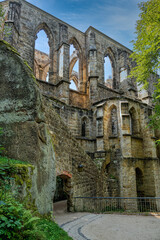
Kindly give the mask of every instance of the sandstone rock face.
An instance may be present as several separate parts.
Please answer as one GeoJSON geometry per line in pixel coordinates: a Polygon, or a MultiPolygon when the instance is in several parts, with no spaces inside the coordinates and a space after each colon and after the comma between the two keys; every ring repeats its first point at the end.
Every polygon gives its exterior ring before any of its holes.
{"type": "Polygon", "coordinates": [[[34,199],[40,213],[49,213],[52,209],[52,204],[55,187],[55,155],[50,134],[49,133],[48,128],[43,111],[41,97],[31,71],[21,59],[19,55],[14,52],[15,51],[1,41],[0,46],[0,99],[0,125],[3,129],[4,133],[0,141],[4,146],[8,157],[25,161],[31,163],[36,167],[33,175],[32,194],[32,198],[34,199]]]}
{"type": "Polygon", "coordinates": [[[62,177],[65,181],[65,191],[68,197],[68,208],[73,211],[77,209],[82,210],[78,200],[75,202],[74,197],[79,196],[83,196],[88,197],[97,195],[97,188],[100,196],[104,195],[99,184],[103,185],[97,167],[72,135],[70,131],[54,108],[52,100],[42,96],[30,69],[26,65],[18,54],[8,45],[1,41],[0,44],[0,86],[2,90],[0,94],[0,125],[3,129],[4,134],[1,137],[0,141],[4,146],[6,150],[6,155],[11,158],[29,162],[36,167],[32,176],[32,186],[31,191],[33,200],[38,208],[39,212],[43,214],[52,211],[55,186],[55,182],[56,175],[62,177]],[[83,165],[83,171],[78,170],[83,165]]]}

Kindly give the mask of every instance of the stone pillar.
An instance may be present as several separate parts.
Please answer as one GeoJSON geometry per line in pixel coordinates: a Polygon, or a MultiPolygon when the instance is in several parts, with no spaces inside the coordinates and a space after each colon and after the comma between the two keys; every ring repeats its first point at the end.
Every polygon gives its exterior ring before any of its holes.
{"type": "Polygon", "coordinates": [[[89,60],[88,71],[89,75],[90,89],[90,101],[92,105],[95,101],[96,101],[98,96],[97,91],[98,85],[97,87],[98,83],[97,66],[97,50],[93,49],[92,48],[89,52],[89,60]]]}
{"type": "Polygon", "coordinates": [[[58,84],[58,95],[59,99],[67,104],[69,104],[69,83],[70,85],[69,81],[61,80],[58,84]]]}
{"type": "Polygon", "coordinates": [[[121,143],[122,143],[121,145],[122,149],[122,153],[123,157],[128,158],[132,157],[132,150],[131,145],[132,147],[131,142],[131,136],[132,135],[128,134],[129,135],[125,134],[122,136],[122,140],[121,143]]]}
{"type": "Polygon", "coordinates": [[[59,74],[60,78],[61,78],[66,81],[69,81],[69,51],[70,45],[66,42],[68,42],[68,27],[66,25],[62,24],[59,25],[60,29],[59,40],[60,40],[59,55],[59,74]]]}
{"type": "Polygon", "coordinates": [[[90,90],[89,88],[90,92],[90,98],[91,104],[95,102],[97,99],[97,90],[98,76],[90,76],[89,78],[90,86],[90,90]]]}
{"type": "Polygon", "coordinates": [[[70,45],[66,42],[68,42],[68,28],[67,26],[63,24],[59,24],[59,40],[60,44],[59,51],[59,62],[58,66],[59,72],[58,70],[59,76],[59,96],[61,100],[68,104],[69,102],[69,83],[70,85],[69,78],[69,49],[70,45]]]}
{"type": "Polygon", "coordinates": [[[9,2],[9,6],[8,17],[7,21],[5,23],[4,28],[4,40],[6,41],[16,48],[19,36],[19,23],[21,8],[21,4],[17,2],[9,2]],[[6,35],[5,33],[6,31],[7,33],[6,35]]]}
{"type": "Polygon", "coordinates": [[[123,157],[128,158],[132,157],[131,139],[131,123],[129,111],[129,103],[127,101],[124,101],[120,102],[120,114],[121,122],[120,126],[121,140],[121,145],[122,153],[123,157]]]}
{"type": "Polygon", "coordinates": [[[97,100],[97,86],[98,82],[97,65],[97,54],[95,38],[95,33],[91,31],[89,35],[89,56],[88,69],[88,73],[90,85],[90,98],[91,104],[97,100]]]}
{"type": "Polygon", "coordinates": [[[54,53],[53,55],[54,48],[53,43],[54,45],[53,41],[49,40],[48,44],[49,44],[50,49],[49,58],[51,62],[50,61],[49,72],[49,82],[54,83],[55,83],[54,78],[54,73],[55,75],[53,68],[53,63],[54,53]]]}

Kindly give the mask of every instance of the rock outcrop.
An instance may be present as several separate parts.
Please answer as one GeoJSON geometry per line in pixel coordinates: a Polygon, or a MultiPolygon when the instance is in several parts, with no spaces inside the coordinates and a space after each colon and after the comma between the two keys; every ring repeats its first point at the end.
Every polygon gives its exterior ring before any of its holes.
{"type": "Polygon", "coordinates": [[[32,179],[31,195],[40,213],[48,213],[53,210],[53,201],[56,179],[56,175],[61,176],[65,181],[65,190],[68,196],[68,200],[69,210],[82,210],[83,206],[74,197],[80,196],[85,197],[97,196],[97,189],[99,189],[99,193],[102,197],[102,182],[100,181],[98,169],[94,163],[72,135],[70,131],[56,111],[53,106],[53,100],[42,96],[37,83],[30,69],[15,50],[5,42],[1,41],[0,46],[0,125],[3,129],[4,134],[0,137],[0,141],[6,149],[6,154],[8,157],[28,162],[35,166],[32,179]],[[83,170],[79,171],[82,166],[83,170]]]}

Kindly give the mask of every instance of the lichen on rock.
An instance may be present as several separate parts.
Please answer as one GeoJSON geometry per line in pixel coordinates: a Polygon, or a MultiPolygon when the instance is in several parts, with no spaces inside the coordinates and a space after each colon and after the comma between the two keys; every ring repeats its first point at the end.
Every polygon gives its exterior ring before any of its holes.
{"type": "Polygon", "coordinates": [[[3,128],[3,134],[0,138],[0,141],[5,148],[8,157],[27,162],[34,166],[34,170],[30,167],[21,164],[17,166],[19,173],[15,175],[16,182],[20,185],[26,184],[26,197],[28,193],[33,200],[34,200],[39,212],[45,214],[52,211],[53,207],[53,198],[55,187],[56,179],[55,168],[55,156],[51,137],[43,110],[42,97],[36,83],[33,73],[27,64],[22,59],[14,48],[4,41],[0,41],[0,86],[1,90],[0,95],[0,127],[3,128]],[[34,173],[29,175],[29,170],[34,173]]]}

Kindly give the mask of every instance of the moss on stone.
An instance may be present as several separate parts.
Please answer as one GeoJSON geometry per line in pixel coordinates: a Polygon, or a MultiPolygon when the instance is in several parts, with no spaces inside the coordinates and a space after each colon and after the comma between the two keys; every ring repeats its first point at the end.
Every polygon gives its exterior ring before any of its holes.
{"type": "Polygon", "coordinates": [[[31,195],[30,190],[32,186],[32,183],[31,176],[35,167],[29,163],[18,160],[12,159],[5,157],[0,156],[0,166],[13,166],[14,168],[15,169],[13,174],[12,175],[13,179],[14,177],[14,182],[16,187],[18,186],[24,188],[26,192],[26,196],[23,198],[23,202],[24,200],[26,207],[27,205],[29,209],[31,205],[32,207],[32,208],[36,209],[35,204],[33,200],[31,195]]]}
{"type": "Polygon", "coordinates": [[[31,175],[33,174],[34,166],[29,164],[16,164],[14,165],[17,170],[13,177],[15,180],[15,182],[16,186],[20,186],[25,188],[26,193],[24,197],[23,195],[23,202],[26,208],[30,209],[34,211],[37,211],[37,208],[36,208],[34,199],[32,199],[31,192],[30,192],[32,185],[31,175]]]}
{"type": "MultiPolygon", "coordinates": [[[[0,45],[5,45],[9,51],[10,51],[19,56],[20,56],[19,52],[12,46],[7,42],[4,40],[0,40],[0,45]]],[[[38,82],[36,80],[35,76],[34,76],[32,68],[31,68],[26,60],[23,60],[24,63],[27,67],[29,71],[30,72],[28,72],[31,78],[33,79],[37,86],[39,86],[38,82]]]]}
{"type": "Polygon", "coordinates": [[[16,49],[7,42],[4,40],[0,40],[0,45],[5,45],[9,51],[11,51],[16,54],[20,56],[20,55],[16,49]]]}

